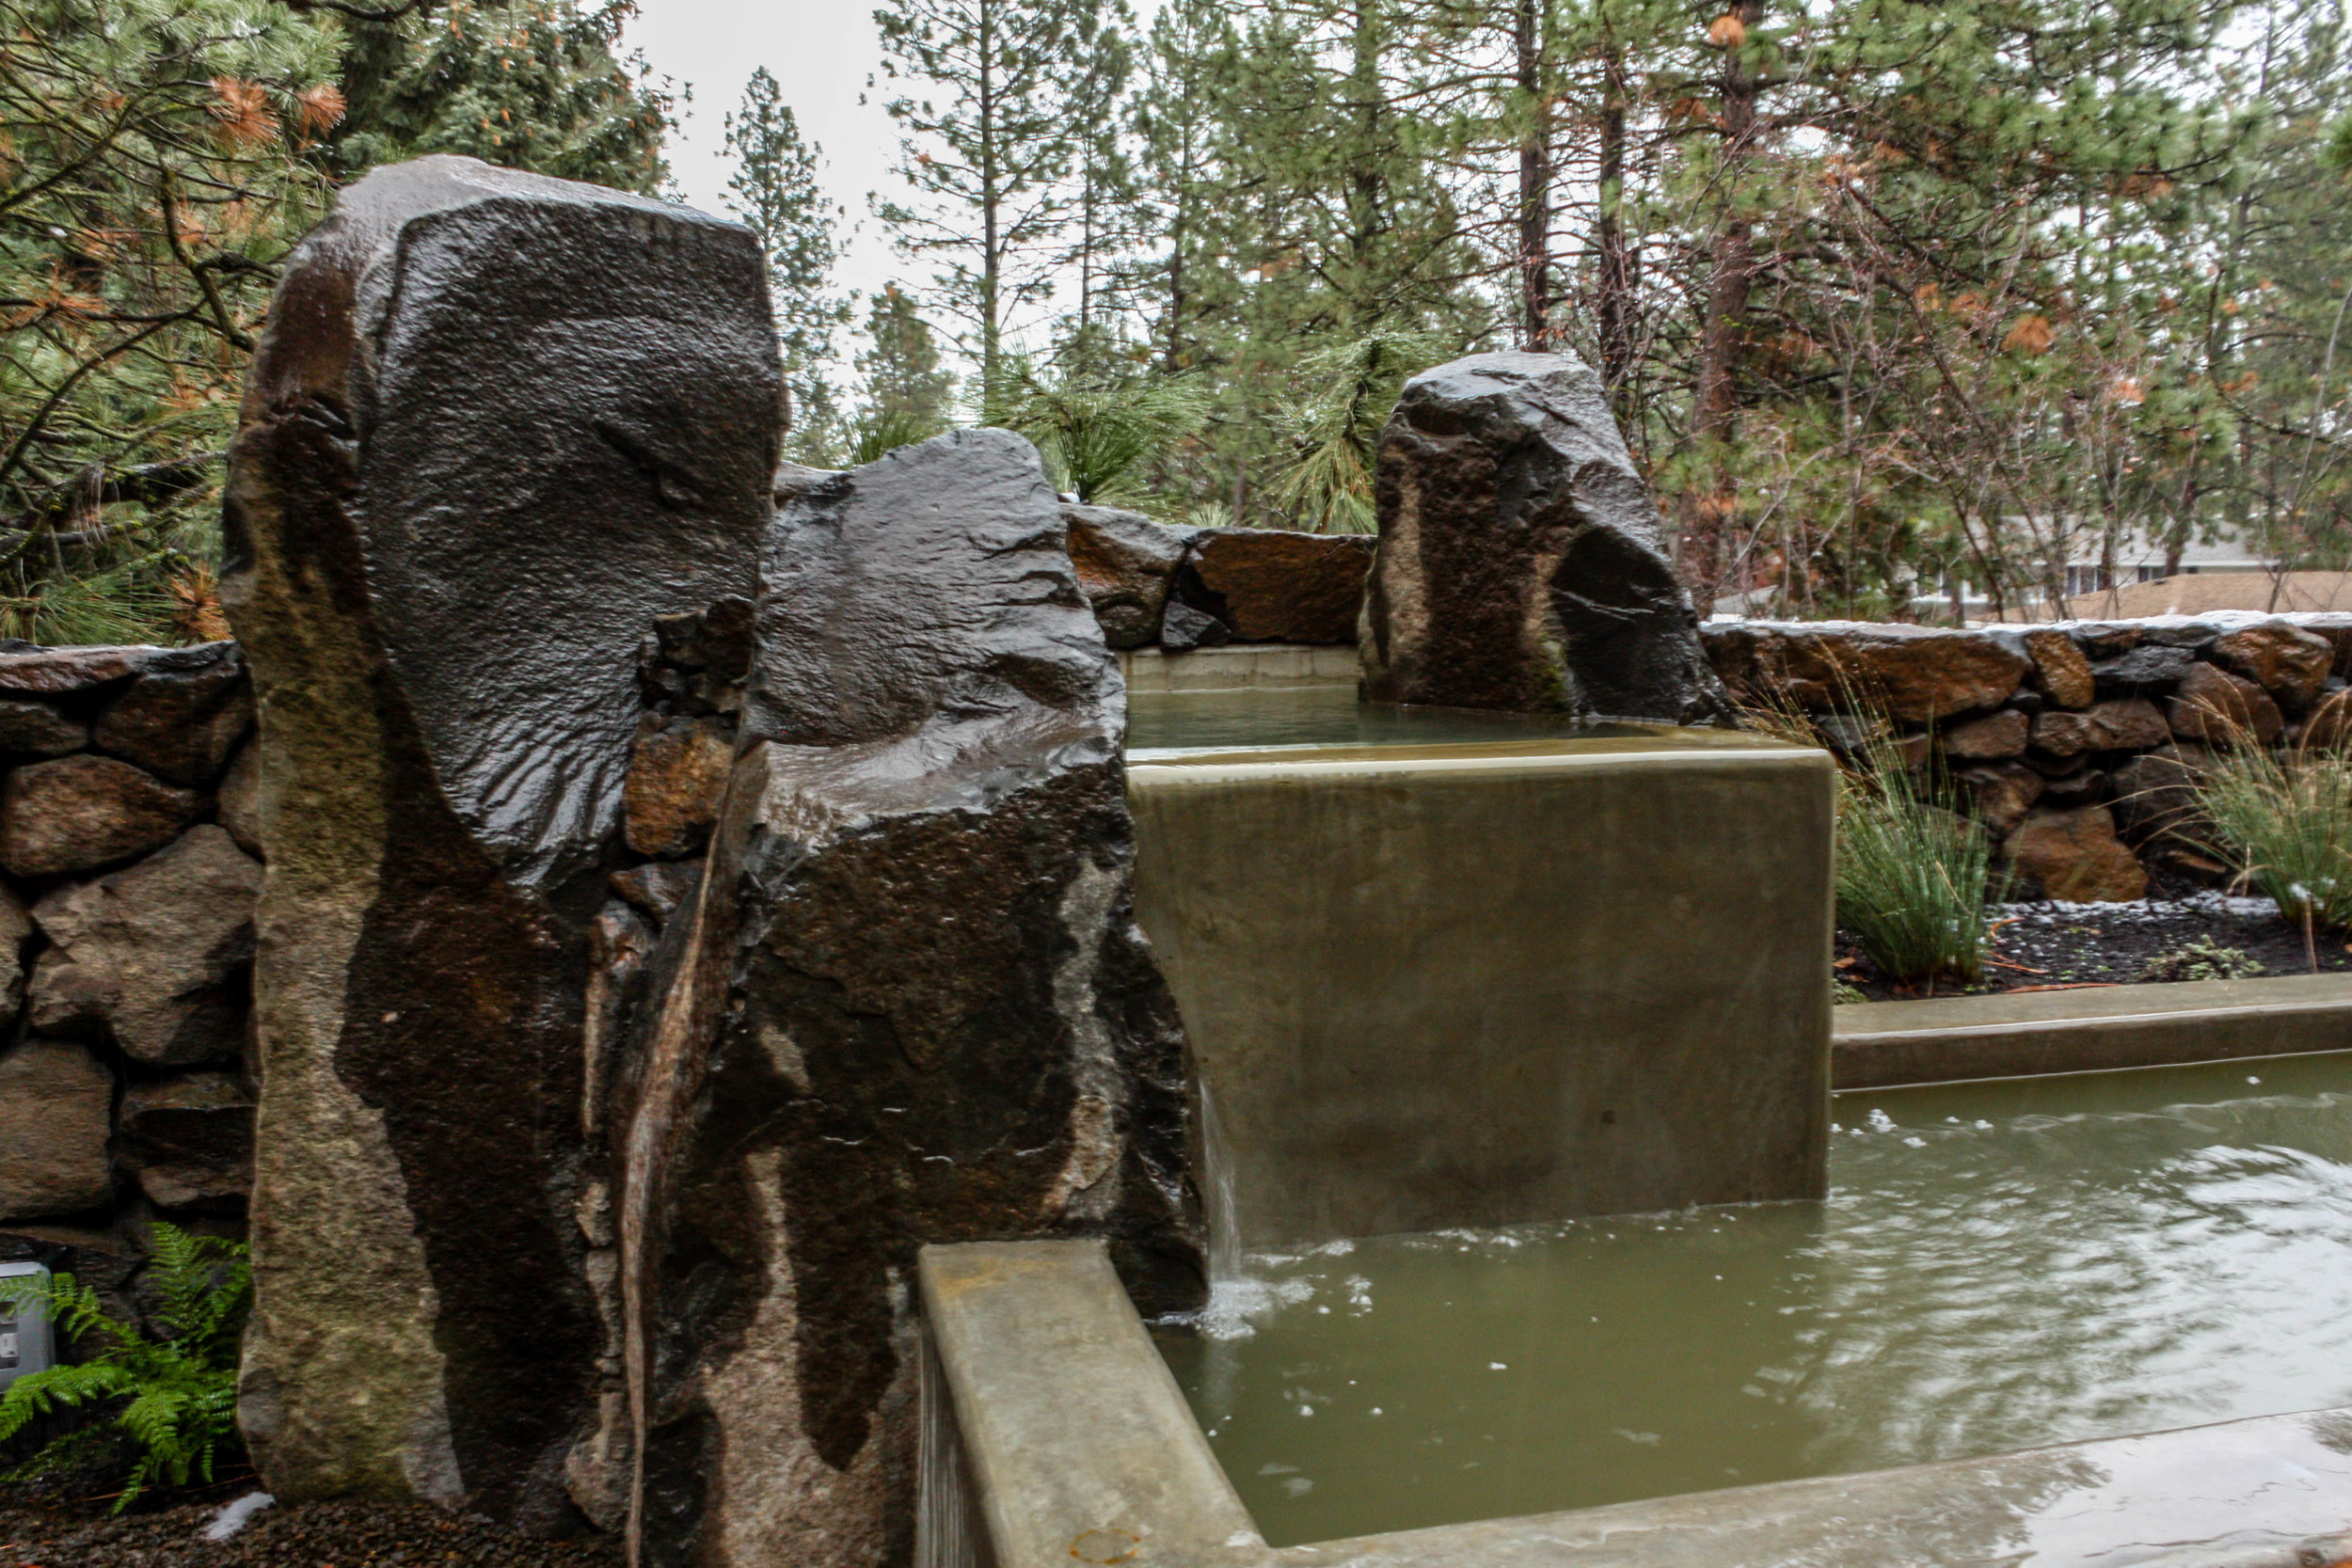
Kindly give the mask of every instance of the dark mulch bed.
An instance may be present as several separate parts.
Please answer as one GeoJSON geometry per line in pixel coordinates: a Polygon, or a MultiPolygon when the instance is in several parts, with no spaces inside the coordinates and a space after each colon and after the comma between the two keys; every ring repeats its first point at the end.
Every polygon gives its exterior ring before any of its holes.
{"type": "Polygon", "coordinates": [[[264,1509],[227,1542],[212,1543],[199,1538],[226,1501],[251,1487],[224,1489],[215,1499],[109,1517],[88,1506],[22,1506],[19,1488],[0,1488],[0,1568],[610,1568],[623,1560],[617,1546],[607,1543],[550,1542],[519,1535],[481,1519],[453,1514],[429,1505],[343,1501],[291,1504],[264,1509]]]}
{"type": "MultiPolygon", "coordinates": [[[[2198,940],[2244,953],[2266,976],[2310,974],[2302,930],[2283,921],[2268,899],[2225,896],[2217,892],[2178,884],[2155,886],[2147,900],[2120,904],[2021,903],[1998,906],[1992,911],[1996,962],[1977,985],[1962,986],[1946,977],[1933,985],[1899,984],[1883,977],[1847,932],[1838,933],[1836,975],[1872,1001],[2211,976],[2153,974],[2150,970],[2198,940]]],[[[2352,944],[2321,931],[2316,937],[2318,966],[2324,972],[2352,972],[2352,944]]]]}

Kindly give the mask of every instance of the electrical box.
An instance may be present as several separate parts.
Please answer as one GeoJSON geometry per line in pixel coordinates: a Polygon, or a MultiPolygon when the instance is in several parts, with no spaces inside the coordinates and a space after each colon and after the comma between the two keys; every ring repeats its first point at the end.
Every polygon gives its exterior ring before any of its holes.
{"type": "Polygon", "coordinates": [[[53,1329],[45,1308],[37,1303],[21,1302],[13,1296],[25,1280],[49,1281],[50,1270],[38,1262],[0,1262],[0,1390],[8,1387],[22,1376],[47,1370],[54,1364],[53,1329]]]}

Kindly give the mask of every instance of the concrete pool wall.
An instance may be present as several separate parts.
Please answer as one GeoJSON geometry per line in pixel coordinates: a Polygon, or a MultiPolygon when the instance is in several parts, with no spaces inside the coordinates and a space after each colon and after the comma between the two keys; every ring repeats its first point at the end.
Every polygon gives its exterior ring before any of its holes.
{"type": "Polygon", "coordinates": [[[1256,1248],[1396,1232],[1820,1195],[1827,1124],[1833,770],[1828,755],[1734,733],[1659,729],[1646,733],[1485,743],[1150,752],[1128,770],[1138,845],[1137,913],[1178,997],[1218,1136],[1207,1165],[1230,1189],[1222,1243],[1256,1248]]]}
{"type": "Polygon", "coordinates": [[[926,1479],[917,1528],[917,1568],[1070,1568],[1073,1562],[1210,1568],[1528,1568],[1571,1561],[1581,1568],[1879,1568],[1998,1563],[2013,1568],[2328,1568],[2352,1560],[2352,1408],[2272,1417],[1965,1460],[1275,1548],[1262,1539],[1095,1241],[965,1244],[924,1249],[919,1279],[934,1374],[926,1382],[926,1479]],[[957,1481],[935,1485],[943,1465],[957,1481]]]}

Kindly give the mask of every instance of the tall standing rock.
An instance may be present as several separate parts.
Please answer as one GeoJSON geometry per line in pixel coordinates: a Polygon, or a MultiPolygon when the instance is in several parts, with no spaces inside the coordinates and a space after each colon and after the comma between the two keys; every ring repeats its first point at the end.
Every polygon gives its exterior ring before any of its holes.
{"type": "Polygon", "coordinates": [[[619,838],[624,776],[641,710],[636,657],[657,616],[695,611],[751,587],[779,441],[780,376],[759,248],[748,231],[692,212],[599,188],[437,157],[379,170],[351,188],[287,264],[249,379],[229,475],[223,597],[253,668],[260,713],[258,809],[265,862],[255,982],[262,1085],[252,1221],[258,1299],[246,1353],[240,1414],[272,1490],[282,1497],[349,1492],[426,1497],[544,1529],[568,1516],[562,1465],[591,1413],[604,1341],[580,1219],[582,1039],[589,935],[619,838]]]}
{"type": "Polygon", "coordinates": [[[1376,479],[1380,539],[1364,610],[1363,694],[1373,701],[1706,723],[1727,721],[1730,706],[1700,647],[1695,611],[1662,546],[1657,512],[1626,448],[1595,372],[1568,355],[1505,353],[1470,356],[1426,372],[1406,382],[1381,440],[1376,479]]]}
{"type": "Polygon", "coordinates": [[[1184,1056],[1173,1003],[1131,916],[1132,827],[1122,789],[1123,690],[1063,546],[1063,526],[1033,448],[1004,431],[946,435],[800,488],[778,515],[766,558],[744,738],[697,902],[674,913],[649,966],[664,986],[615,1142],[630,1150],[618,1212],[632,1424],[601,1450],[628,1456],[638,1560],[647,1565],[880,1564],[905,1560],[913,1513],[914,1259],[919,1243],[1080,1233],[1104,1235],[1146,1310],[1197,1303],[1203,1291],[1197,1207],[1184,1172],[1184,1056]]]}

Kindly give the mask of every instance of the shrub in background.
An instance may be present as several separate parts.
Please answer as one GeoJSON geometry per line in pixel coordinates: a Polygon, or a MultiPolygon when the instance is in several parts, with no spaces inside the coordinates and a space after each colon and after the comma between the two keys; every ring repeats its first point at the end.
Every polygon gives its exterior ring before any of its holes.
{"type": "Polygon", "coordinates": [[[2273,752],[2240,726],[2233,725],[2212,760],[2201,769],[2193,786],[2217,840],[2209,847],[2237,870],[2239,881],[2272,899],[2284,918],[2303,930],[2309,962],[2316,973],[2316,931],[2352,928],[2352,758],[2336,750],[2299,744],[2273,752]]]}
{"type": "MultiPolygon", "coordinates": [[[[216,1238],[192,1236],[165,1222],[152,1226],[150,1252],[152,1283],[161,1300],[156,1337],[107,1314],[96,1291],[69,1274],[14,1283],[0,1291],[20,1311],[37,1307],[47,1314],[60,1341],[102,1341],[105,1347],[82,1364],[56,1367],[17,1380],[0,1399],[0,1442],[13,1437],[38,1416],[123,1400],[111,1421],[135,1452],[113,1511],[120,1513],[153,1485],[212,1481],[217,1455],[241,1451],[235,1425],[236,1376],[240,1338],[251,1302],[251,1275],[245,1245],[216,1238]]],[[[89,1458],[91,1432],[86,1428],[54,1439],[15,1473],[21,1477],[72,1467],[89,1458]]]]}

